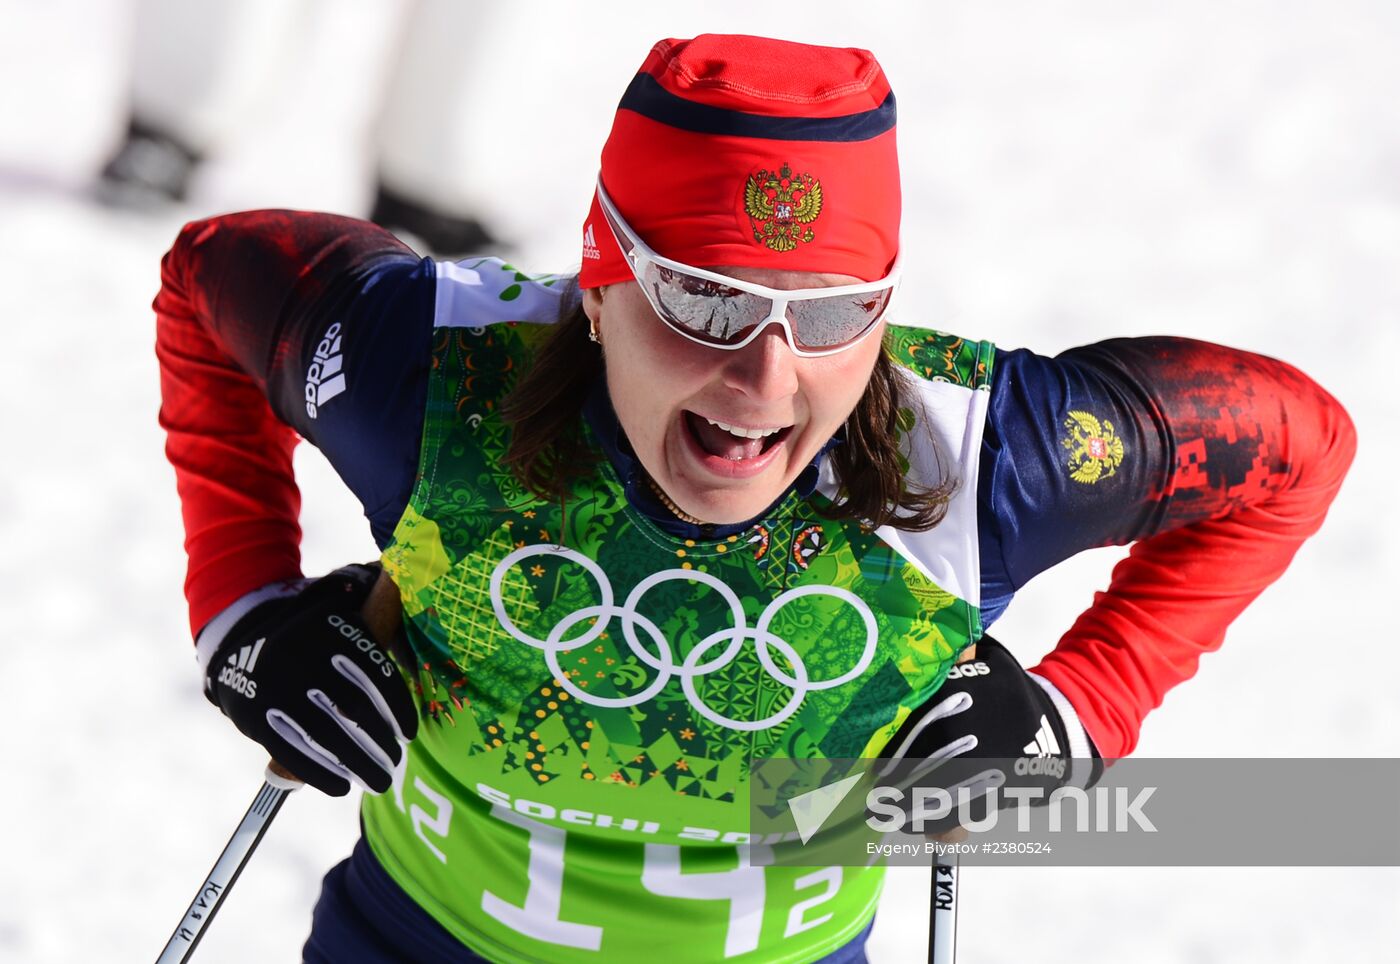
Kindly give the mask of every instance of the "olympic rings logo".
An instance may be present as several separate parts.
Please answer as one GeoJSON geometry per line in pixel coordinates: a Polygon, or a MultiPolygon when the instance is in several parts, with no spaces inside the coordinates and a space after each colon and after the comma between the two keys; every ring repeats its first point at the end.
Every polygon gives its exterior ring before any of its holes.
{"type": "Polygon", "coordinates": [[[770,602],[753,628],[748,628],[742,604],[733,591],[718,578],[697,570],[671,569],[653,573],[636,585],[621,606],[616,605],[613,588],[605,572],[592,560],[571,549],[550,545],[535,545],[514,550],[495,567],[490,580],[491,605],[500,624],[514,639],[543,652],[546,664],[563,689],[582,702],[601,707],[630,707],[652,699],[676,676],[689,703],[703,717],[721,726],[742,731],[764,730],[780,724],[798,711],[808,692],[835,688],[858,678],[869,666],[876,651],[878,628],[873,614],[861,598],[843,588],[826,585],[803,586],[785,591],[770,602]],[[771,631],[771,624],[781,609],[793,600],[810,595],[827,595],[843,600],[860,614],[866,633],[864,648],[855,666],[831,680],[812,681],[798,652],[790,643],[771,631]],[[574,611],[556,624],[542,640],[521,630],[506,612],[502,588],[505,573],[522,561],[543,553],[578,564],[596,582],[601,603],[574,611]],[[652,587],[672,580],[698,582],[714,590],[729,607],[733,625],[709,634],[693,647],[678,666],[672,646],[654,622],[637,612],[637,604],[652,587]],[[706,704],[699,694],[696,679],[731,665],[751,639],[759,661],[768,676],[792,690],[792,695],[780,709],[763,719],[742,720],[723,715],[706,704]],[[561,666],[558,654],[592,643],[604,633],[614,618],[619,620],[627,647],[642,664],[657,672],[653,681],[631,695],[611,697],[592,694],[577,684],[561,666]],[[565,640],[567,631],[588,620],[596,620],[581,636],[565,640]],[[793,669],[789,673],[776,663],[771,652],[775,649],[793,669]],[[650,648],[639,637],[639,632],[650,641],[650,648]]]}

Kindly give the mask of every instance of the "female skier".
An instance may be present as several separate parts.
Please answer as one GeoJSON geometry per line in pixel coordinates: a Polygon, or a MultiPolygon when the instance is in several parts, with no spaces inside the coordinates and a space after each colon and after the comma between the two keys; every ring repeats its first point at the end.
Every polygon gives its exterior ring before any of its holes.
{"type": "Polygon", "coordinates": [[[209,699],[299,778],[333,795],[363,784],[363,840],[326,878],[304,954],[308,961],[858,961],[877,905],[880,867],[761,867],[745,859],[749,762],[763,756],[930,756],[975,746],[979,756],[1056,760],[1006,780],[1048,787],[1091,782],[1098,759],[1129,754],[1142,722],[1319,526],[1355,451],[1352,423],[1330,395],[1286,363],[1215,345],[1167,337],[1115,339],[1048,357],[896,323],[889,310],[901,273],[894,95],[872,54],[750,37],[707,36],[658,42],[625,92],[604,150],[576,275],[529,275],[495,259],[434,263],[371,224],[329,215],[263,210],[189,224],[165,259],[157,305],[164,425],[184,507],[191,620],[209,699]],[[984,633],[1029,578],[1085,548],[1133,542],[1108,587],[1030,672],[984,633]],[[303,580],[291,451],[299,434],[321,449],[362,502],[382,560],[303,580]],[[949,670],[976,643],[978,671],[949,670]]]}

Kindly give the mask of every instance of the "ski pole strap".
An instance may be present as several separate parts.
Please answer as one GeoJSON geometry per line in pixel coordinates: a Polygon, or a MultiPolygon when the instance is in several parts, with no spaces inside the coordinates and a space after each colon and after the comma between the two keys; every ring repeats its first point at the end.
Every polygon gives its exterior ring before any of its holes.
{"type": "Polygon", "coordinates": [[[275,765],[269,765],[263,785],[200,888],[180,923],[175,929],[156,964],[182,964],[189,959],[228,892],[231,888],[287,796],[301,786],[300,782],[273,771],[275,765]]]}
{"type": "Polygon", "coordinates": [[[928,953],[929,964],[954,964],[956,951],[956,926],[958,874],[958,857],[949,858],[937,857],[932,866],[932,875],[928,953]]]}

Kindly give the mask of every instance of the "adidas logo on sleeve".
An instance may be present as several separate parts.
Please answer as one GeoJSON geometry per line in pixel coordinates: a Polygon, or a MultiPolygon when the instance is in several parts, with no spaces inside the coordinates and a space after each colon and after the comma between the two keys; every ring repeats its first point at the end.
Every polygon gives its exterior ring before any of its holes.
{"type": "Polygon", "coordinates": [[[217,681],[249,699],[256,698],[257,683],[247,675],[252,673],[266,638],[262,637],[252,644],[241,647],[237,652],[229,655],[226,664],[220,671],[217,681]]]}
{"type": "Polygon", "coordinates": [[[318,417],[318,408],[346,390],[346,376],[342,369],[343,360],[342,349],[341,324],[337,322],[330,325],[322,339],[318,344],[312,361],[307,371],[304,393],[308,417],[314,419],[318,417]]]}

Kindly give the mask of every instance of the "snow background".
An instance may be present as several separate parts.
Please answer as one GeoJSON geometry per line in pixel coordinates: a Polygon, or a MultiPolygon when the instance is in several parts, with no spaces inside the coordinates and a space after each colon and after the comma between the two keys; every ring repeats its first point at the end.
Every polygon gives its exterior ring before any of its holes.
{"type": "MultiPolygon", "coordinates": [[[[824,0],[791,6],[631,4],[532,3],[498,15],[464,50],[480,68],[470,92],[442,111],[474,149],[468,185],[486,185],[481,212],[519,244],[519,263],[544,271],[577,265],[577,235],[613,106],[652,40],[708,30],[761,33],[876,50],[899,96],[909,275],[899,313],[961,333],[1048,352],[1113,335],[1174,332],[1249,348],[1298,363],[1346,403],[1361,431],[1361,454],[1324,530],[1234,627],[1225,646],[1145,724],[1141,756],[1400,756],[1400,657],[1390,606],[1397,580],[1393,360],[1400,352],[1400,57],[1400,8],[1380,0],[1037,4],[867,3],[842,7],[824,0]],[[1309,659],[1321,633],[1336,655],[1309,659]]],[[[128,2],[0,0],[0,545],[0,593],[6,636],[0,654],[0,827],[0,961],[151,960],[256,791],[265,756],[204,702],[190,653],[181,588],[184,562],[173,474],[163,460],[149,302],[158,287],[158,259],[184,219],[223,210],[278,204],[364,214],[370,193],[369,125],[386,65],[386,37],[402,3],[320,0],[275,92],[202,174],[191,204],[152,218],[91,206],[83,192],[124,126],[131,10],[128,2]]],[[[960,922],[962,961],[1388,961],[1400,944],[1400,869],[1002,869],[966,870],[960,922]]],[[[357,831],[354,803],[305,793],[290,799],[198,952],[198,961],[296,961],[322,872],[348,852],[357,831]]],[[[1106,580],[1116,549],[1073,559],[1028,587],[997,629],[1027,662],[1047,650],[1106,580]]],[[[303,446],[305,569],[314,573],[375,554],[357,506],[314,452],[303,446]]],[[[869,954],[874,962],[921,961],[927,902],[925,870],[893,875],[869,954]]]]}

